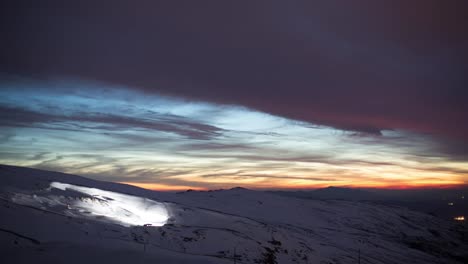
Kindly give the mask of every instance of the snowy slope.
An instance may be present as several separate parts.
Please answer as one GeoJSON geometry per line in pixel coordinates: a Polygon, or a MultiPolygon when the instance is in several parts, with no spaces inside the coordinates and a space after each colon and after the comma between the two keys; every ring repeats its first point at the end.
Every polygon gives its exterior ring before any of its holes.
{"type": "Polygon", "coordinates": [[[96,181],[73,175],[0,165],[0,243],[2,263],[100,263],[104,262],[123,263],[359,263],[394,263],[468,263],[468,235],[466,227],[430,216],[401,208],[346,201],[321,201],[298,199],[239,188],[205,192],[160,193],[120,184],[96,181]]]}

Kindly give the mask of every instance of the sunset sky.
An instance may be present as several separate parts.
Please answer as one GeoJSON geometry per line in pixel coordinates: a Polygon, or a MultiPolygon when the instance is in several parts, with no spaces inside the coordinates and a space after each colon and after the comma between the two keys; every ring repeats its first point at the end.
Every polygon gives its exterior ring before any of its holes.
{"type": "Polygon", "coordinates": [[[21,0],[0,7],[2,41],[0,49],[0,163],[66,172],[108,181],[123,182],[157,190],[215,189],[239,186],[256,189],[302,189],[332,186],[407,188],[416,187],[448,187],[468,184],[468,31],[467,1],[372,1],[267,1],[263,2],[189,1],[98,1],[63,2],[59,1],[34,1],[23,5],[21,0]]]}

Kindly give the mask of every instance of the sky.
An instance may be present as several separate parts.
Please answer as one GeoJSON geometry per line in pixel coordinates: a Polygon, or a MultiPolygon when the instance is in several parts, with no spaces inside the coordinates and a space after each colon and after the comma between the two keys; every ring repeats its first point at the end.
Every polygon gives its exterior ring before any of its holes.
{"type": "Polygon", "coordinates": [[[464,13],[468,5],[466,1],[258,1],[252,2],[196,1],[82,1],[74,3],[58,1],[5,1],[0,9],[2,41],[0,47],[0,163],[73,173],[102,180],[124,182],[158,190],[213,189],[239,186],[257,189],[302,189],[332,186],[404,188],[460,186],[468,183],[468,77],[466,73],[468,57],[468,18],[464,13]]]}

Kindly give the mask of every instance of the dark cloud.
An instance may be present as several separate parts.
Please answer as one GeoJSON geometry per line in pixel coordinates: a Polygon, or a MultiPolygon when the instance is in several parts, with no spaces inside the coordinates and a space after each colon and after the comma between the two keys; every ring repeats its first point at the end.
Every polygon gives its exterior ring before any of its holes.
{"type": "Polygon", "coordinates": [[[54,119],[54,115],[45,114],[16,107],[0,106],[0,126],[8,127],[25,126],[30,126],[31,124],[38,123],[50,122],[54,119]]]}
{"type": "Polygon", "coordinates": [[[409,155],[407,158],[420,162],[429,158],[439,159],[441,158],[456,161],[466,161],[468,158],[468,141],[461,138],[449,138],[445,136],[431,134],[429,133],[415,133],[407,131],[399,131],[398,134],[384,136],[380,136],[358,133],[354,133],[347,135],[346,141],[350,143],[359,143],[365,145],[383,145],[404,151],[409,155]]]}
{"type": "MultiPolygon", "coordinates": [[[[214,126],[194,122],[181,117],[160,114],[152,117],[153,118],[140,118],[121,116],[110,114],[94,114],[84,113],[80,115],[68,117],[68,121],[91,122],[101,124],[110,124],[114,126],[118,129],[127,128],[140,128],[159,131],[175,133],[192,139],[209,139],[218,135],[223,130],[214,126]]],[[[107,129],[111,131],[116,129],[107,129]]]]}
{"type": "MultiPolygon", "coordinates": [[[[221,133],[222,129],[209,125],[195,122],[179,116],[163,114],[158,114],[153,112],[151,116],[143,117],[132,117],[121,115],[87,112],[81,112],[70,114],[48,113],[43,113],[31,110],[21,108],[5,106],[0,106],[0,127],[34,127],[49,128],[61,130],[65,130],[82,131],[87,129],[104,130],[107,132],[117,131],[121,131],[128,128],[134,130],[143,129],[153,131],[159,131],[173,133],[192,139],[205,140],[215,137],[221,133]]],[[[140,136],[139,140],[143,139],[140,136]]]]}
{"type": "Polygon", "coordinates": [[[436,144],[430,150],[431,153],[439,153],[439,156],[443,156],[444,157],[449,158],[455,161],[459,161],[459,162],[468,160],[468,143],[467,141],[461,142],[459,140],[445,139],[444,140],[436,141],[436,144]]]}
{"type": "MultiPolygon", "coordinates": [[[[13,1],[1,8],[2,39],[1,48],[1,70],[7,73],[41,77],[73,76],[138,87],[148,93],[156,92],[215,102],[239,104],[278,115],[348,130],[377,134],[383,129],[399,128],[468,140],[468,103],[466,66],[468,60],[467,1],[414,0],[380,1],[363,0],[359,1],[251,1],[244,2],[206,1],[81,1],[77,2],[49,1],[13,1]]],[[[128,120],[107,120],[111,122],[133,122],[128,120]]],[[[115,117],[95,117],[103,119],[112,119],[115,117]]]]}

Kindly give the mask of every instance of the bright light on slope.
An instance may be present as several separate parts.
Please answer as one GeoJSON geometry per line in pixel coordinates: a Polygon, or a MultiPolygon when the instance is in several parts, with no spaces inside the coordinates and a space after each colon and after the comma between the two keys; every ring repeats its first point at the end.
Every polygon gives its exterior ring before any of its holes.
{"type": "Polygon", "coordinates": [[[89,195],[91,198],[86,197],[78,199],[73,199],[70,204],[67,204],[68,209],[77,211],[84,214],[89,214],[106,217],[108,219],[127,226],[136,225],[144,225],[148,224],[154,226],[161,226],[165,224],[169,217],[168,211],[164,204],[145,198],[92,188],[57,182],[52,182],[50,187],[65,191],[70,190],[89,195]]]}

